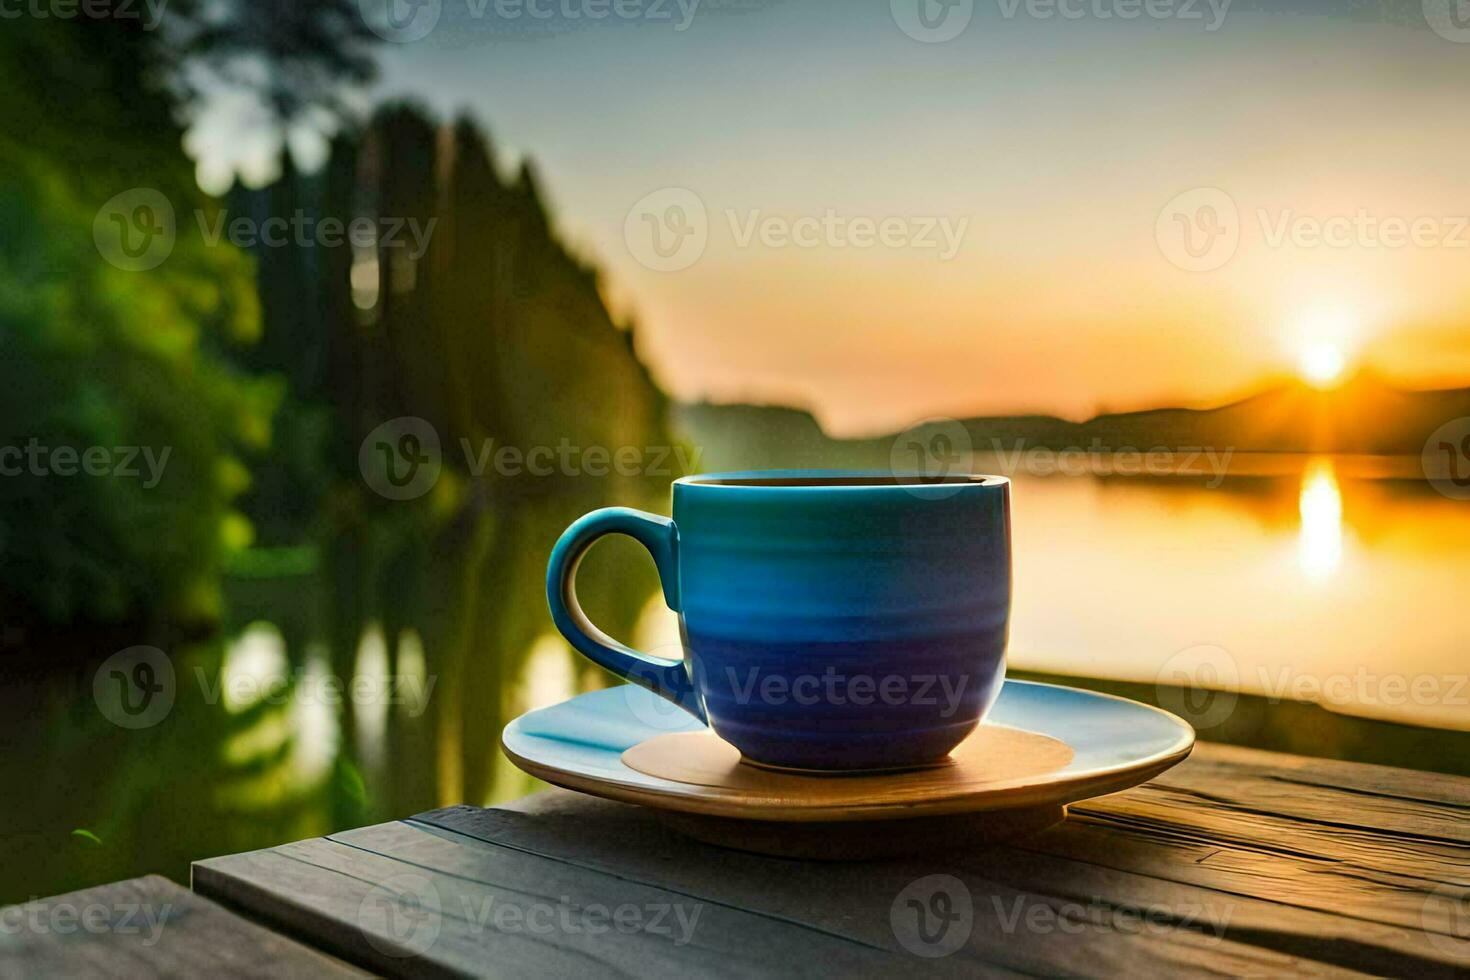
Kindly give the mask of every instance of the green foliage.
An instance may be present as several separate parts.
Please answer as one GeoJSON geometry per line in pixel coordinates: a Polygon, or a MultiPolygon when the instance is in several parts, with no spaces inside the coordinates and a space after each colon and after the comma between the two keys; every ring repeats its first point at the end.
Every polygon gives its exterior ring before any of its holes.
{"type": "Polygon", "coordinates": [[[148,92],[144,36],[78,23],[40,33],[21,22],[0,44],[12,105],[33,108],[38,124],[24,132],[7,125],[0,148],[0,412],[6,475],[0,476],[0,582],[7,620],[69,624],[144,622],[210,623],[219,613],[218,572],[229,538],[242,543],[249,531],[228,504],[249,482],[240,454],[266,446],[277,386],[242,376],[219,353],[258,332],[259,316],[247,258],[227,245],[206,246],[192,212],[204,203],[195,193],[176,129],[148,92]],[[111,196],[138,186],[166,195],[179,218],[174,250],[160,266],[147,271],[126,271],[105,260],[93,240],[93,221],[111,196]],[[62,475],[49,454],[66,446],[81,456],[93,446],[107,451],[107,473],[62,475]],[[40,47],[56,59],[34,73],[13,70],[40,47]],[[33,451],[46,450],[44,464],[7,450],[33,451]],[[151,484],[145,450],[153,454],[156,485],[151,484]],[[109,142],[89,143],[84,136],[91,131],[109,142]]]}

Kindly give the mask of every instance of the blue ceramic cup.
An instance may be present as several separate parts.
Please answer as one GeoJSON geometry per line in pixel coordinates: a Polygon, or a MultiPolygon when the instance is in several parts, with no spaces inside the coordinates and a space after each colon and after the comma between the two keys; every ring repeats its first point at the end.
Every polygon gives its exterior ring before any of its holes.
{"type": "Polygon", "coordinates": [[[919,477],[818,471],[775,471],[685,477],[673,485],[673,519],[619,507],[594,510],[571,525],[555,545],[548,567],[547,595],[554,622],[574,647],[599,665],[684,707],[755,763],[822,771],[916,767],[942,759],[976,727],[999,693],[1003,680],[1011,591],[1009,480],[984,476],[919,477]],[[643,655],[601,632],[583,613],[573,588],[577,563],[596,539],[609,533],[625,533],[645,545],[655,560],[668,606],[679,615],[686,659],[675,661],[643,655]]]}

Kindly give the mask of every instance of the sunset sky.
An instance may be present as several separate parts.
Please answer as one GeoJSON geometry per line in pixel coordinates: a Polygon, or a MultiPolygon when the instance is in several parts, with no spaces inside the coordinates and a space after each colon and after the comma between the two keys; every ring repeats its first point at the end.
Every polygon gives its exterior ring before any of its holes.
{"type": "Polygon", "coordinates": [[[493,2],[477,19],[465,0],[444,0],[439,25],[423,40],[382,46],[383,75],[373,97],[409,95],[446,115],[468,107],[486,124],[507,163],[526,153],[536,160],[557,223],[573,246],[605,269],[611,301],[642,324],[642,348],[662,383],[679,397],[804,403],[837,433],[892,428],[924,416],[1039,410],[1076,416],[1164,402],[1211,403],[1340,356],[1346,370],[1367,363],[1414,387],[1470,383],[1470,193],[1470,145],[1462,109],[1470,84],[1470,47],[1430,30],[1418,1],[1351,17],[1314,15],[1311,4],[1235,4],[1215,31],[1209,3],[1190,4],[1200,18],[1101,18],[1129,0],[1072,0],[1083,16],[1038,18],[1004,0],[979,0],[970,23],[951,41],[924,44],[901,31],[887,0],[702,3],[683,32],[670,21],[496,21],[493,2]],[[953,258],[915,247],[741,244],[738,236],[753,216],[819,219],[830,210],[841,219],[930,218],[967,223],[953,258]],[[630,207],[669,186],[691,190],[706,211],[704,254],[678,272],[646,268],[624,234],[630,207]],[[1181,222],[1210,223],[1195,188],[1217,188],[1237,211],[1238,249],[1203,272],[1179,267],[1181,222]],[[1342,239],[1315,245],[1311,236],[1335,219],[1342,239]],[[1184,219],[1164,211],[1183,193],[1184,219]]]}

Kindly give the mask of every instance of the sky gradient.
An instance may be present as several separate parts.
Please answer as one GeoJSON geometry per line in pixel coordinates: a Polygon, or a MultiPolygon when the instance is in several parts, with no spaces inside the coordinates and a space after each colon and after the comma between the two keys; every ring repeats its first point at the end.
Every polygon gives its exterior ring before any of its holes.
{"type": "Polygon", "coordinates": [[[444,0],[437,27],[421,40],[383,45],[376,97],[408,96],[446,115],[468,109],[487,126],[507,165],[529,153],[564,237],[605,271],[609,302],[641,325],[641,350],[664,386],[683,399],[779,401],[809,406],[832,432],[889,430],[926,416],[1041,411],[1082,418],[1100,410],[1218,402],[1300,369],[1305,350],[1326,345],[1409,386],[1440,386],[1470,382],[1469,194],[1470,148],[1461,108],[1470,84],[1470,46],[1431,30],[1418,4],[1344,17],[1293,10],[1159,6],[1168,16],[1121,19],[1129,0],[1086,0],[1067,19],[1026,3],[977,2],[970,23],[952,40],[927,44],[904,33],[886,0],[702,3],[682,32],[677,4],[670,19],[531,20],[444,0]],[[649,268],[634,204],[668,187],[692,192],[703,211],[704,252],[676,272],[649,268]],[[903,233],[864,248],[813,225],[896,218],[903,233]],[[944,220],[964,230],[952,257],[918,244],[924,224],[944,220]],[[1182,237],[1226,228],[1223,249],[1201,259],[1181,250],[1182,237]],[[816,245],[781,244],[802,217],[816,245]]]}

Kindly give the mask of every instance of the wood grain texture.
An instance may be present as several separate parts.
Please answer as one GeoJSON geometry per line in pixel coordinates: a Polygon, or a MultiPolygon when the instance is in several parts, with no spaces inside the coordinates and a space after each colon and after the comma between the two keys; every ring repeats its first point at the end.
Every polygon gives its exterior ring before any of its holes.
{"type": "MultiPolygon", "coordinates": [[[[993,883],[1086,907],[1154,910],[1185,909],[1226,921],[1220,952],[1232,945],[1254,947],[1262,957],[1283,956],[1300,966],[1394,974],[1465,975],[1470,958],[1470,779],[1289,756],[1205,744],[1191,759],[1145,786],[1075,805],[1067,822],[1026,840],[932,862],[993,883]]],[[[586,822],[617,822],[617,837],[635,833],[657,837],[668,833],[635,808],[603,806],[573,794],[540,794],[516,805],[545,823],[571,819],[586,822]]],[[[733,867],[723,862],[714,877],[727,884],[740,880],[733,867]]],[[[643,851],[680,846],[667,839],[643,844],[643,851]]],[[[626,860],[626,849],[604,852],[603,860],[626,860]]],[[[987,896],[993,912],[1002,890],[987,896]]],[[[1173,942],[1181,931],[1172,929],[1162,938],[1173,942]]],[[[757,900],[761,889],[752,883],[750,897],[757,900]]]]}
{"type": "Polygon", "coordinates": [[[1068,821],[1022,840],[890,861],[821,863],[755,855],[703,844],[673,832],[646,809],[557,789],[500,808],[451,807],[404,821],[196,865],[196,888],[354,962],[391,975],[739,975],[1317,975],[1467,976],[1470,966],[1470,780],[1202,745],[1194,757],[1149,784],[1073,806],[1068,821]],[[688,932],[674,935],[647,928],[586,930],[589,909],[682,909],[688,932]],[[954,915],[956,948],[933,946],[917,928],[928,913],[954,915]],[[437,928],[431,942],[393,925],[385,910],[412,926],[427,905],[437,928]],[[573,926],[529,929],[535,908],[566,909],[573,926]]]}
{"type": "Polygon", "coordinates": [[[0,978],[64,977],[68,978],[119,977],[312,978],[365,976],[359,970],[244,919],[159,876],[147,876],[0,909],[0,978]]]}
{"type": "Polygon", "coordinates": [[[311,937],[314,944],[388,975],[553,977],[819,975],[830,969],[857,976],[886,975],[902,963],[887,950],[792,920],[781,919],[557,861],[411,821],[373,826],[328,838],[196,863],[195,888],[282,929],[311,937]]]}

